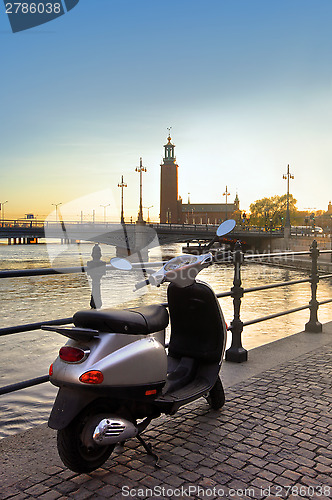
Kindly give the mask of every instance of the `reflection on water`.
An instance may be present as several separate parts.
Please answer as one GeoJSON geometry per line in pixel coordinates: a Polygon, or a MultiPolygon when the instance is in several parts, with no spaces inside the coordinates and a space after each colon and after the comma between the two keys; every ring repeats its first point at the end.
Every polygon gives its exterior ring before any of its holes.
{"type": "MultiPolygon", "coordinates": [[[[2,308],[2,327],[67,317],[80,309],[89,307],[90,295],[89,281],[85,274],[73,274],[38,277],[2,279],[0,283],[0,297],[2,308]]],[[[0,387],[9,384],[47,374],[49,366],[57,355],[58,349],[64,344],[63,337],[55,333],[40,331],[31,332],[0,337],[0,387]]],[[[46,421],[57,389],[48,383],[6,395],[0,397],[0,438],[46,421]]],[[[245,321],[304,305],[310,301],[310,285],[306,283],[287,287],[283,287],[261,292],[249,293],[243,297],[241,309],[241,320],[245,321]]],[[[143,278],[136,273],[108,272],[102,283],[103,307],[119,306],[129,306],[166,301],[166,285],[159,288],[145,287],[142,295],[133,294],[133,284],[143,278]]],[[[264,344],[295,333],[302,330],[309,317],[309,310],[246,327],[243,333],[243,346],[248,349],[264,344]]],[[[0,269],[10,269],[50,267],[46,245],[10,246],[0,245],[0,269]]],[[[242,269],[242,287],[247,288],[281,281],[299,279],[307,276],[303,272],[256,264],[245,264],[242,269]]],[[[212,265],[200,273],[200,279],[209,283],[216,292],[230,291],[233,279],[233,266],[229,264],[212,265]]],[[[332,280],[324,280],[319,284],[318,299],[323,300],[331,297],[332,280]]],[[[231,322],[233,315],[232,298],[224,298],[220,300],[227,324],[231,322]]],[[[74,266],[70,252],[64,252],[52,266],[74,266]]],[[[163,256],[177,256],[181,250],[181,244],[163,246],[163,256]]],[[[320,307],[319,318],[321,322],[332,321],[332,315],[330,305],[320,307]]],[[[81,258],[85,264],[91,258],[92,244],[80,245],[81,258]]],[[[114,255],[114,248],[102,245],[103,259],[108,262],[114,255]]],[[[161,255],[157,252],[152,258],[159,261],[161,255]]]]}

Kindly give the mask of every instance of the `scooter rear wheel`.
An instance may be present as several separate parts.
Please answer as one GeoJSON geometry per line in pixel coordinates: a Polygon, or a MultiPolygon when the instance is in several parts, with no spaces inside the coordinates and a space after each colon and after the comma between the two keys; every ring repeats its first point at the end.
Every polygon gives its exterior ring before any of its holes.
{"type": "Polygon", "coordinates": [[[215,410],[220,409],[225,403],[225,395],[222,383],[219,377],[218,376],[217,380],[214,385],[211,389],[207,397],[207,400],[211,408],[215,410]]]}
{"type": "Polygon", "coordinates": [[[83,429],[91,416],[97,412],[90,409],[89,411],[84,410],[66,427],[58,431],[57,438],[57,446],[59,455],[64,465],[74,472],[83,473],[88,473],[97,469],[103,465],[109,457],[114,449],[115,445],[101,446],[96,445],[87,447],[82,441],[81,437],[83,429]]]}

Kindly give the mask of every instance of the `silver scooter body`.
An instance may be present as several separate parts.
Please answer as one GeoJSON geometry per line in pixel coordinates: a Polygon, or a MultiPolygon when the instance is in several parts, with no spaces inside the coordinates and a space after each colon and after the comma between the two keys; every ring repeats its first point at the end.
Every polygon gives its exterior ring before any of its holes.
{"type": "Polygon", "coordinates": [[[87,342],[78,342],[72,339],[67,342],[66,346],[78,348],[90,353],[82,363],[69,363],[58,357],[53,364],[53,373],[50,381],[55,385],[71,386],[76,385],[78,389],[85,385],[79,378],[87,371],[100,371],[103,375],[103,379],[98,388],[123,387],[135,385],[147,385],[151,383],[162,383],[166,380],[167,368],[167,355],[165,349],[165,330],[146,335],[134,335],[119,333],[112,333],[100,332],[98,336],[87,342]]]}
{"type": "MultiPolygon", "coordinates": [[[[60,388],[49,419],[49,427],[58,430],[58,451],[65,465],[78,472],[88,472],[100,466],[108,457],[107,452],[114,445],[136,436],[144,443],[140,434],[152,419],[158,417],[162,413],[173,414],[182,406],[202,396],[208,396],[219,381],[219,372],[225,348],[227,329],[218,300],[209,285],[196,280],[197,274],[212,263],[212,255],[208,253],[200,256],[185,255],[172,259],[145,281],[136,285],[137,288],[150,284],[157,286],[164,282],[169,282],[168,301],[172,330],[168,353],[165,346],[165,330],[169,321],[169,314],[163,305],[153,305],[119,311],[114,309],[80,311],[74,315],[74,327],[45,327],[45,329],[55,331],[69,338],[50,370],[50,382],[60,388]],[[80,456],[74,459],[75,453],[80,456]]],[[[223,400],[216,407],[222,406],[223,400]]]]}

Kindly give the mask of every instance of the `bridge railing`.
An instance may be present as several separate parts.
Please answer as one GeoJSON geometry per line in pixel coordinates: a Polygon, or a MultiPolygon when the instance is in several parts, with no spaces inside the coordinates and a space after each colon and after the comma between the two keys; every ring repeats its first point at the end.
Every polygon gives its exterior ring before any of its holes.
{"type": "MultiPolygon", "coordinates": [[[[192,224],[184,223],[180,224],[170,223],[152,223],[149,225],[155,229],[163,230],[161,229],[170,230],[180,230],[186,232],[198,232],[207,231],[215,233],[217,228],[218,228],[218,224],[202,223],[200,224],[192,224]]],[[[257,226],[240,225],[236,225],[230,235],[235,234],[247,233],[264,234],[274,234],[283,235],[284,231],[283,227],[268,228],[257,226]]]]}
{"type": "MultiPolygon", "coordinates": [[[[232,259],[234,266],[234,272],[233,285],[230,291],[216,294],[218,298],[231,297],[233,301],[233,319],[228,328],[232,333],[232,340],[230,348],[226,351],[225,360],[241,363],[248,360],[248,352],[242,345],[242,337],[243,327],[307,309],[310,311],[310,317],[304,328],[309,332],[317,333],[322,331],[322,325],[318,319],[318,309],[320,305],[331,303],[332,298],[318,302],[317,297],[317,287],[320,280],[332,278],[332,274],[321,275],[318,271],[318,258],[320,254],[330,254],[332,259],[332,250],[319,250],[314,240],[308,251],[294,252],[283,252],[264,254],[244,254],[239,241],[236,245],[234,252],[229,253],[228,261],[232,259]],[[248,321],[242,322],[240,313],[242,298],[248,293],[299,284],[302,283],[310,283],[311,291],[311,298],[308,304],[248,321]],[[241,269],[244,261],[260,261],[258,262],[284,257],[309,256],[311,260],[311,272],[309,278],[281,282],[249,288],[242,288],[241,269]]],[[[39,276],[85,272],[85,267],[73,267],[71,268],[53,268],[18,270],[0,270],[0,279],[39,276]]],[[[45,321],[9,327],[0,328],[0,336],[21,333],[40,329],[42,325],[62,325],[72,323],[72,317],[49,321],[45,321]]],[[[46,382],[50,379],[47,374],[33,379],[27,380],[0,388],[0,395],[5,394],[46,382]]],[[[89,272],[93,288],[100,290],[100,275],[89,272]]],[[[154,267],[163,263],[151,263],[143,267],[154,267]]],[[[91,298],[90,306],[95,307],[94,300],[91,298]]],[[[105,265],[106,269],[113,269],[112,265],[105,265]]],[[[217,264],[225,260],[216,258],[217,264]]]]}
{"type": "MultiPolygon", "coordinates": [[[[39,219],[8,219],[4,220],[0,220],[0,234],[2,229],[6,229],[39,228],[37,229],[55,227],[63,223],[66,227],[73,226],[104,226],[108,228],[121,223],[118,221],[109,221],[107,222],[90,220],[82,220],[46,221],[39,219]]],[[[155,229],[176,230],[181,230],[189,232],[194,231],[202,231],[215,232],[219,224],[205,223],[197,223],[193,224],[185,223],[178,224],[172,223],[147,222],[147,225],[155,229]]],[[[235,226],[233,233],[256,233],[260,234],[273,233],[283,234],[283,227],[267,228],[258,226],[240,225],[235,226]]],[[[125,225],[135,225],[136,221],[126,221],[125,225]]],[[[303,234],[299,232],[298,235],[303,234]]]]}

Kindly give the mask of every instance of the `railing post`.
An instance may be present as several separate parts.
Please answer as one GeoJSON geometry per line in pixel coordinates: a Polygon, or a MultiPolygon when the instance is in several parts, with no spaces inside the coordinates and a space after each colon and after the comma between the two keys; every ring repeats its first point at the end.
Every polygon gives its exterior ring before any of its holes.
{"type": "Polygon", "coordinates": [[[318,320],[318,311],[319,303],[317,300],[317,286],[319,281],[318,268],[317,263],[319,254],[319,250],[317,247],[317,242],[315,239],[310,247],[310,252],[312,263],[311,273],[310,277],[311,281],[311,299],[309,303],[310,311],[310,317],[309,321],[305,326],[305,331],[315,333],[322,332],[322,324],[318,320]]]}
{"type": "Polygon", "coordinates": [[[232,340],[231,347],[226,351],[226,355],[225,357],[226,361],[239,362],[237,363],[247,361],[248,357],[248,353],[246,349],[243,349],[241,337],[243,329],[243,323],[240,318],[241,299],[243,296],[243,289],[241,286],[241,266],[243,262],[243,254],[240,241],[237,241],[234,250],[233,260],[234,262],[234,275],[233,286],[231,289],[231,296],[233,297],[234,317],[229,329],[232,331],[232,340]]]}
{"type": "Polygon", "coordinates": [[[92,287],[90,305],[91,309],[98,309],[102,306],[101,291],[101,279],[106,273],[106,262],[101,260],[101,249],[99,244],[95,244],[92,250],[92,261],[87,261],[87,274],[91,277],[92,283],[92,287]]]}

